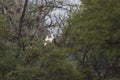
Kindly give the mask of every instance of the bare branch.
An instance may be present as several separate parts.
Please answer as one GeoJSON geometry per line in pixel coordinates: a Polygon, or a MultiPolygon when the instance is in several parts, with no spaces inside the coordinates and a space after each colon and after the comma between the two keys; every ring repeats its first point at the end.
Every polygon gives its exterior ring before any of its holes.
{"type": "Polygon", "coordinates": [[[20,18],[19,24],[18,28],[19,26],[18,32],[18,36],[21,37],[22,35],[21,31],[22,32],[23,25],[22,27],[24,16],[25,18],[26,7],[27,9],[28,0],[25,0],[25,1],[22,14],[20,18]]]}

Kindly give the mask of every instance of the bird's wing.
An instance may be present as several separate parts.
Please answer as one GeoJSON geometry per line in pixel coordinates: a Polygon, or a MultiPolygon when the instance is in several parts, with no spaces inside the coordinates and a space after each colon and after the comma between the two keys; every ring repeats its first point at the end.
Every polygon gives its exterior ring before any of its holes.
{"type": "Polygon", "coordinates": [[[48,39],[48,35],[45,39],[46,42],[48,39]]]}

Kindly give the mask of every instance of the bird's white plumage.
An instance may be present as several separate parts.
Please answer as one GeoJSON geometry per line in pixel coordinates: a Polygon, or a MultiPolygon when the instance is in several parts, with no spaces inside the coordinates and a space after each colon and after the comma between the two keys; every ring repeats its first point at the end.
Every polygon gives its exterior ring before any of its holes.
{"type": "Polygon", "coordinates": [[[47,44],[47,42],[45,42],[44,45],[45,47],[47,44]]]}
{"type": "Polygon", "coordinates": [[[54,35],[52,33],[50,37],[47,35],[45,39],[44,45],[45,47],[48,43],[52,43],[52,42],[54,39],[54,35]]]}

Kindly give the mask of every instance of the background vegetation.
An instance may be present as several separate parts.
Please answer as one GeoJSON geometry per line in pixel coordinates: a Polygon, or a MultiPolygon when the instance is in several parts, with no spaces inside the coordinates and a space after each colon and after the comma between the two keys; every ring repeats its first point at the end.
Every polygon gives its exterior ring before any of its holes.
{"type": "MultiPolygon", "coordinates": [[[[59,23],[56,21],[60,28],[63,30],[61,36],[56,37],[52,44],[47,44],[47,46],[44,46],[44,39],[46,35],[49,35],[48,31],[45,27],[53,26],[54,22],[49,25],[45,25],[45,16],[48,16],[51,11],[56,8],[63,8],[56,5],[53,3],[60,4],[59,2],[54,2],[52,3],[46,0],[45,6],[40,5],[43,2],[36,2],[36,5],[28,0],[15,0],[1,0],[0,3],[0,80],[119,80],[120,78],[120,21],[120,0],[81,0],[81,5],[75,10],[70,10],[69,14],[69,18],[65,19],[59,23]],[[63,27],[63,21],[65,25],[63,27]]],[[[70,7],[74,7],[72,4],[70,7]]],[[[63,6],[63,4],[60,5],[63,6]]]]}

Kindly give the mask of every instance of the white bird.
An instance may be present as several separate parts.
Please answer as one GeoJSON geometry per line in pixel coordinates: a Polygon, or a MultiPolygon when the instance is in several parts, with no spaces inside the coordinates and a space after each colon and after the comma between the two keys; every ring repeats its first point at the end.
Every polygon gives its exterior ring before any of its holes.
{"type": "Polygon", "coordinates": [[[52,43],[52,42],[54,39],[54,35],[52,33],[51,36],[46,35],[48,36],[46,36],[44,45],[45,47],[48,43],[52,43]]]}

